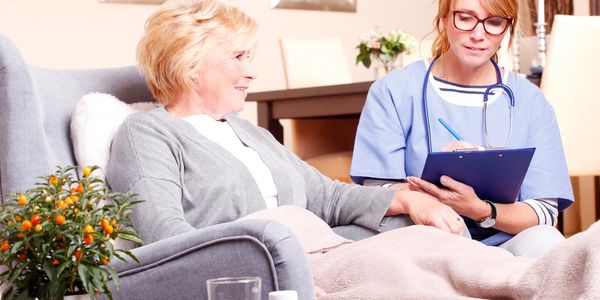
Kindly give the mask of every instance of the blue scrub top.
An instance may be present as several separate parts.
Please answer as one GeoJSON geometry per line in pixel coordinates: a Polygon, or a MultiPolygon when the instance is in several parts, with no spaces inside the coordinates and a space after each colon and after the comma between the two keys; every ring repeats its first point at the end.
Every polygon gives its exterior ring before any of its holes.
{"type": "MultiPolygon", "coordinates": [[[[390,179],[398,180],[411,176],[420,177],[428,153],[422,101],[422,86],[426,71],[426,62],[421,61],[410,64],[403,69],[391,73],[373,83],[370,89],[361,115],[356,137],[350,174],[354,182],[362,184],[365,178],[390,179]]],[[[572,204],[574,198],[568,173],[558,126],[553,110],[537,86],[511,72],[505,82],[513,91],[515,98],[515,104],[512,137],[508,148],[522,148],[535,147],[536,151],[520,190],[517,200],[548,198],[558,198],[559,212],[572,204]]],[[[427,90],[427,101],[431,131],[432,151],[439,151],[447,145],[455,141],[451,134],[435,120],[443,117],[466,141],[476,145],[484,145],[482,107],[456,105],[448,102],[438,96],[429,79],[427,90]]],[[[488,105],[487,113],[490,142],[493,146],[505,146],[509,128],[509,105],[508,98],[505,94],[488,105]]]]}

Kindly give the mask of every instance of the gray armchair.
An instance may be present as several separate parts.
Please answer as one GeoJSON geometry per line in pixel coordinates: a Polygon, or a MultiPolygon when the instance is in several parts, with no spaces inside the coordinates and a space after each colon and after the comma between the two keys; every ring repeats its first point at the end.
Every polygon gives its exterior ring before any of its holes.
{"type": "MultiPolygon", "coordinates": [[[[206,297],[205,279],[228,276],[261,276],[263,300],[269,291],[284,289],[293,289],[298,291],[300,299],[314,299],[314,290],[308,262],[300,244],[287,228],[273,221],[246,220],[212,226],[139,247],[133,250],[142,263],[124,263],[115,260],[114,264],[120,277],[120,290],[114,290],[115,299],[201,299],[206,297]]],[[[76,104],[82,96],[91,92],[101,92],[111,94],[128,103],[153,100],[142,78],[135,67],[83,70],[57,70],[40,68],[26,65],[18,49],[7,37],[0,35],[0,195],[26,190],[32,186],[36,177],[53,171],[56,166],[76,165],[70,139],[70,118],[76,104]]]]}

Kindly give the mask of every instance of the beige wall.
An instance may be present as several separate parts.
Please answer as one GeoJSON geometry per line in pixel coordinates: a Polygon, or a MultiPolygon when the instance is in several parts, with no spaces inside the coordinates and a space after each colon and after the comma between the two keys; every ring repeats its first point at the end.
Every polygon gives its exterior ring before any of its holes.
{"type": "MultiPolygon", "coordinates": [[[[0,32],[10,37],[21,50],[26,61],[31,64],[55,68],[76,68],[107,67],[133,64],[135,60],[134,53],[135,46],[142,32],[144,22],[157,6],[124,4],[101,4],[96,0],[0,0],[0,32]]],[[[258,20],[261,26],[261,35],[254,64],[259,76],[251,90],[256,91],[286,88],[278,41],[279,37],[341,37],[353,80],[362,81],[373,79],[373,71],[354,64],[355,46],[360,34],[378,26],[384,31],[399,27],[420,37],[426,34],[431,27],[431,21],[437,8],[437,0],[358,0],[358,11],[354,13],[277,9],[270,9],[269,0],[224,0],[239,7],[258,20]]],[[[255,106],[249,104],[241,116],[255,122],[255,106]]]]}
{"type": "Polygon", "coordinates": [[[575,0],[573,1],[574,7],[574,15],[580,15],[585,16],[590,14],[590,0],[575,0]]]}

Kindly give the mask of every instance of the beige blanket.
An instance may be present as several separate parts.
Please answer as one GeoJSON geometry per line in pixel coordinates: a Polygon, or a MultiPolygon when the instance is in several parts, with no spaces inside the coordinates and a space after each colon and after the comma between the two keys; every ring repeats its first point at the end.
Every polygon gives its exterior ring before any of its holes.
{"type": "Polygon", "coordinates": [[[329,294],[318,299],[445,299],[478,298],[543,299],[600,299],[600,224],[596,223],[589,229],[566,240],[540,259],[513,256],[502,249],[485,246],[478,242],[450,234],[425,226],[413,226],[380,234],[368,239],[349,243],[346,239],[337,236],[318,218],[302,208],[283,207],[265,211],[254,217],[272,219],[285,224],[299,237],[310,257],[315,283],[329,294]]]}

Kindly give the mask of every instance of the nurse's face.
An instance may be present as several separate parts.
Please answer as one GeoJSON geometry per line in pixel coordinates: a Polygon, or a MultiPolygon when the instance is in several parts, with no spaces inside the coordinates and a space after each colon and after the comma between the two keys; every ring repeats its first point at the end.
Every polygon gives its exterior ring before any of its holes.
{"type": "Polygon", "coordinates": [[[480,0],[455,0],[453,8],[445,18],[444,23],[447,33],[450,49],[448,54],[453,55],[459,60],[464,67],[476,68],[486,64],[494,53],[498,50],[510,23],[509,19],[492,15],[485,9],[480,0]]]}

